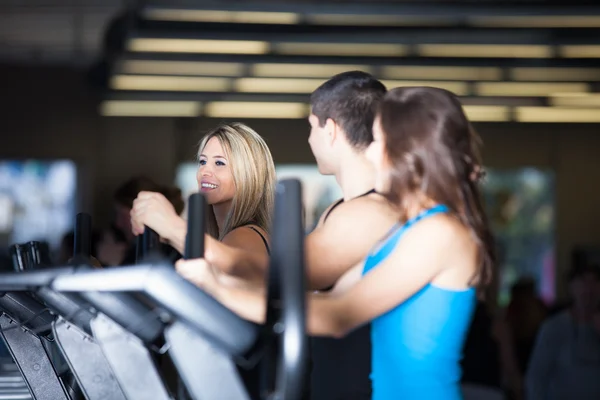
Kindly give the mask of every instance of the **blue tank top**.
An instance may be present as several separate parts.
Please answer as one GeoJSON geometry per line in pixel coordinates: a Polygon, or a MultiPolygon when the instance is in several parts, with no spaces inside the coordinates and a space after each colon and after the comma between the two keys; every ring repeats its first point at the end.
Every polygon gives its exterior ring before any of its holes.
{"type": "MultiPolygon", "coordinates": [[[[371,377],[373,390],[372,400],[404,399],[433,400],[449,400],[462,399],[460,387],[462,351],[476,302],[476,293],[474,288],[459,290],[445,289],[428,284],[402,304],[371,321],[372,365],[371,377]]],[[[395,227],[379,246],[366,259],[363,275],[375,268],[391,253],[406,230],[423,218],[448,211],[447,206],[439,205],[424,212],[399,227],[395,227]]]]}

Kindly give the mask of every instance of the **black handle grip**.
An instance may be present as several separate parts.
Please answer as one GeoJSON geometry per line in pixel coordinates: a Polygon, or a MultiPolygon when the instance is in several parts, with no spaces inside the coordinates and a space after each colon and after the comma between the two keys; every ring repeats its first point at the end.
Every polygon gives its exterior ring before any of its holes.
{"type": "Polygon", "coordinates": [[[74,256],[83,257],[87,258],[91,257],[92,229],[92,219],[90,215],[85,213],[80,213],[76,215],[76,220],[74,232],[74,256]]]}
{"type": "Polygon", "coordinates": [[[189,197],[188,208],[187,232],[185,245],[184,258],[187,259],[200,258],[204,256],[206,221],[206,201],[204,196],[200,193],[194,193],[189,197]]]}
{"type": "Polygon", "coordinates": [[[155,231],[148,227],[145,227],[144,233],[138,236],[136,240],[136,263],[140,263],[144,260],[148,258],[151,253],[159,253],[160,239],[159,235],[155,231]]]}
{"type": "Polygon", "coordinates": [[[13,266],[15,271],[20,272],[26,270],[28,266],[27,256],[26,255],[25,246],[20,244],[13,244],[10,248],[10,253],[13,266]]]}
{"type": "Polygon", "coordinates": [[[36,241],[31,241],[26,244],[25,247],[27,254],[28,261],[30,266],[34,268],[42,265],[43,261],[40,243],[36,241]]]}

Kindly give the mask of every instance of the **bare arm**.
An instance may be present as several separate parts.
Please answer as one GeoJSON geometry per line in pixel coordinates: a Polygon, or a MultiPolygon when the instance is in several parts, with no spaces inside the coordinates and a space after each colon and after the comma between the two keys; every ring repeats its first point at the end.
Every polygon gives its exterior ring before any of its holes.
{"type": "MultiPolygon", "coordinates": [[[[340,277],[349,269],[364,258],[377,241],[387,233],[394,223],[396,215],[392,209],[381,199],[364,198],[355,200],[341,205],[331,215],[325,224],[321,224],[310,234],[305,239],[305,251],[308,288],[312,290],[320,290],[333,286],[340,277]]],[[[244,249],[214,245],[206,255],[207,261],[225,273],[241,277],[247,271],[256,271],[253,273],[264,275],[268,268],[269,258],[267,254],[258,252],[251,252],[244,249]]]]}
{"type": "MultiPolygon", "coordinates": [[[[458,251],[453,240],[454,232],[439,227],[431,229],[440,223],[432,218],[417,225],[407,232],[391,254],[376,268],[360,279],[361,264],[355,265],[340,282],[341,287],[328,294],[311,294],[307,295],[308,330],[311,334],[316,335],[340,337],[391,309],[404,301],[434,279],[447,263],[447,254],[458,251]]],[[[185,263],[178,263],[177,269],[185,277],[190,269],[204,270],[203,278],[193,281],[205,289],[226,306],[243,318],[260,323],[264,321],[266,305],[264,295],[249,290],[221,285],[204,260],[195,260],[185,263]]]]}
{"type": "Polygon", "coordinates": [[[347,202],[337,207],[324,224],[320,224],[312,233],[307,236],[305,246],[305,254],[309,289],[320,290],[333,286],[340,277],[349,269],[363,259],[373,247],[390,229],[396,221],[396,214],[383,199],[374,199],[365,197],[347,202]]]}

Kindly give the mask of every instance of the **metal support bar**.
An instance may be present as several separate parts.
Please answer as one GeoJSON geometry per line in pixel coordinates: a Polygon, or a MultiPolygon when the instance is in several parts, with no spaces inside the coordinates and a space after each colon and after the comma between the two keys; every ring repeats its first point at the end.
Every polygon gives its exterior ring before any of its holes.
{"type": "Polygon", "coordinates": [[[16,328],[17,323],[5,314],[0,315],[0,324],[1,334],[31,393],[33,398],[37,400],[70,400],[60,379],[53,366],[40,338],[28,331],[20,327],[16,328]]]}
{"type": "Polygon", "coordinates": [[[98,344],[94,339],[83,333],[80,329],[60,318],[53,325],[53,331],[55,339],[77,381],[78,384],[87,400],[102,400],[106,399],[117,400],[127,400],[102,350],[98,344]]]}
{"type": "Polygon", "coordinates": [[[91,321],[91,326],[94,337],[102,349],[125,395],[128,400],[172,400],[166,388],[149,351],[139,339],[102,314],[98,314],[96,318],[91,321]]]}

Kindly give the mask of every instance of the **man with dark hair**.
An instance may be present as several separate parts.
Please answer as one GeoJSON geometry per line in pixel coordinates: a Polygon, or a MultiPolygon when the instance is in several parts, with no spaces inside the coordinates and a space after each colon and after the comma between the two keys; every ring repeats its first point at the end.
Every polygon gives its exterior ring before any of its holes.
{"type": "MultiPolygon", "coordinates": [[[[350,71],[334,76],[314,91],[311,97],[310,133],[309,143],[321,174],[334,175],[343,192],[344,197],[330,206],[323,214],[316,228],[306,238],[306,262],[309,286],[314,290],[328,290],[352,267],[363,260],[374,246],[389,230],[396,220],[397,214],[383,197],[374,192],[375,171],[366,157],[366,150],[373,140],[372,128],[378,105],[386,92],[385,86],[371,75],[360,71],[350,71]]],[[[371,369],[370,330],[368,325],[356,330],[342,339],[314,338],[312,348],[311,399],[316,400],[366,400],[371,398],[371,383],[369,377],[371,369]]]]}

